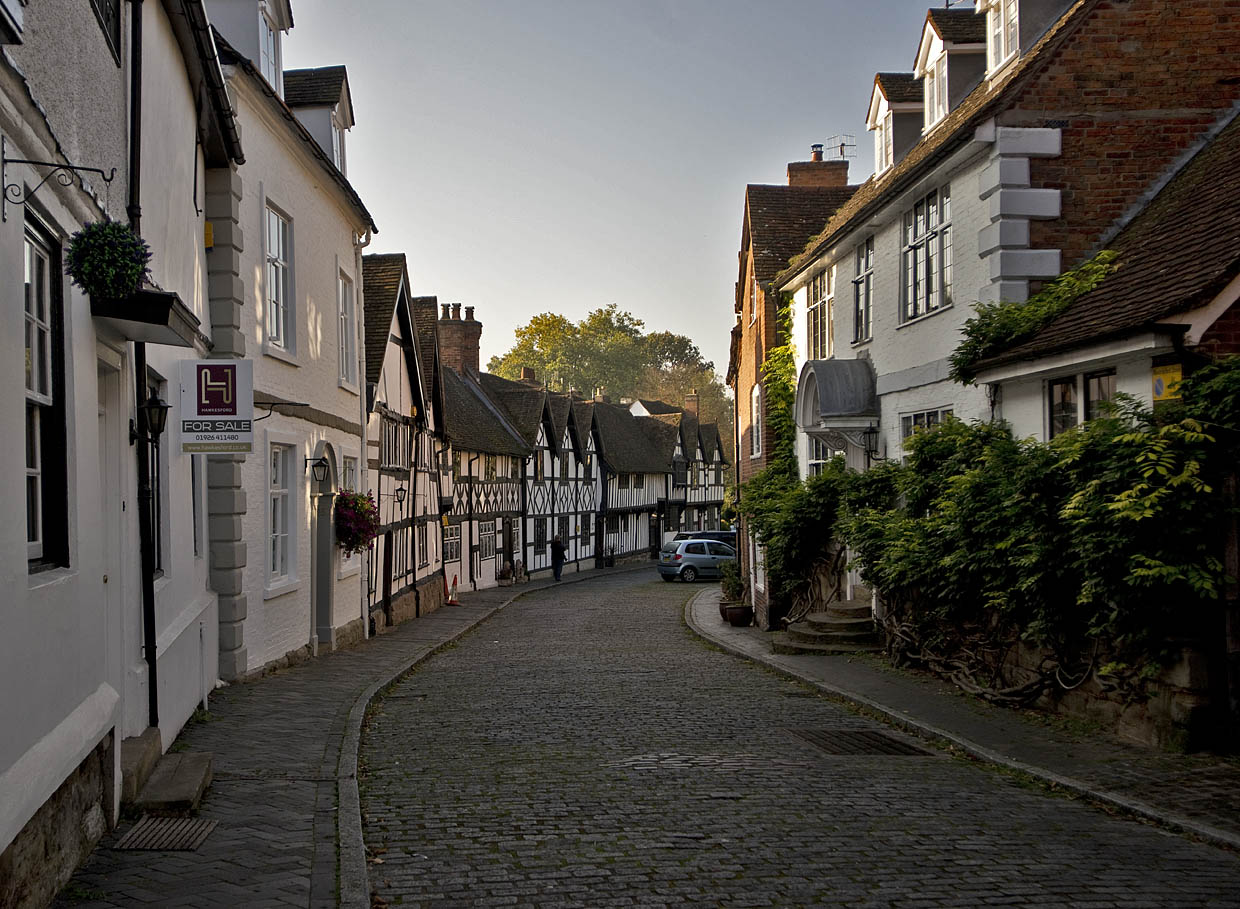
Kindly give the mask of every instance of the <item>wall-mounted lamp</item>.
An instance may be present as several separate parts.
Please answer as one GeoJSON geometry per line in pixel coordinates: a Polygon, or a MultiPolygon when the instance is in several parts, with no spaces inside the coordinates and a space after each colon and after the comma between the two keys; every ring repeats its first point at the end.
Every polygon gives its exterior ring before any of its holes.
{"type": "Polygon", "coordinates": [[[878,453],[878,443],[879,431],[876,424],[872,423],[864,430],[862,435],[864,444],[867,466],[868,467],[872,459],[876,457],[878,453]]]}
{"type": "Polygon", "coordinates": [[[327,480],[330,469],[330,464],[328,460],[324,455],[316,460],[308,458],[304,459],[305,463],[311,465],[310,467],[314,480],[319,483],[323,483],[327,480]]]}
{"type": "MultiPolygon", "coordinates": [[[[155,391],[151,390],[147,401],[137,406],[139,411],[144,416],[147,429],[146,441],[156,444],[166,428],[168,413],[171,407],[161,399],[155,391]]],[[[130,444],[144,437],[130,420],[130,444]]]]}
{"type": "Polygon", "coordinates": [[[398,487],[394,493],[395,500],[399,504],[403,503],[407,495],[407,491],[405,487],[398,487]]]}

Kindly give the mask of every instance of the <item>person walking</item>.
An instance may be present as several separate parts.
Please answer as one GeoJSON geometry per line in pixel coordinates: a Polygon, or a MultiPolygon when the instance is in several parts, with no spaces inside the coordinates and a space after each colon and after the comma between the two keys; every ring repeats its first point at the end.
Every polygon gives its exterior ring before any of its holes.
{"type": "Polygon", "coordinates": [[[566,548],[559,535],[555,535],[551,544],[551,554],[554,577],[555,582],[561,581],[563,567],[566,557],[566,548]]]}

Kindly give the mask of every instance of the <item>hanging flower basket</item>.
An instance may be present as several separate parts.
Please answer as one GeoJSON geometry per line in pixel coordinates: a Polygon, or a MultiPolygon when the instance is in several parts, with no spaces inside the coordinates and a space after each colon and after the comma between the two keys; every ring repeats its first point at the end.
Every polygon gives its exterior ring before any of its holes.
{"type": "Polygon", "coordinates": [[[380,522],[378,509],[371,495],[355,492],[342,492],[335,499],[335,520],[336,542],[347,556],[365,549],[378,534],[380,522]]]}
{"type": "Polygon", "coordinates": [[[65,262],[65,270],[75,284],[89,294],[94,301],[119,301],[129,297],[138,291],[146,275],[151,252],[146,242],[127,225],[121,222],[107,219],[86,224],[70,237],[65,262]]]}

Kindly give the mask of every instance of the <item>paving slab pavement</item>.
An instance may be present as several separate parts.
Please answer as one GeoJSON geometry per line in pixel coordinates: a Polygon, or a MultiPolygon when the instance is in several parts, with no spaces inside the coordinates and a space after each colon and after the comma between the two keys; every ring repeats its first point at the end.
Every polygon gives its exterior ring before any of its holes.
{"type": "Polygon", "coordinates": [[[825,692],[880,715],[897,726],[921,736],[945,741],[978,759],[1033,776],[1057,787],[1225,847],[1240,850],[1240,759],[1204,754],[1185,755],[1156,751],[1098,732],[1076,736],[1037,712],[998,707],[967,696],[949,683],[929,676],[895,669],[874,655],[783,655],[772,653],[769,635],[754,627],[736,628],[719,619],[719,589],[711,584],[686,604],[685,620],[696,634],[725,650],[811,684],[825,692]]]}
{"type": "MultiPolygon", "coordinates": [[[[188,724],[177,740],[186,750],[214,752],[214,781],[200,805],[199,816],[220,822],[197,852],[136,852],[111,849],[134,823],[126,820],[107,835],[54,901],[55,906],[102,909],[140,905],[226,907],[270,905],[369,908],[370,901],[357,786],[357,754],[362,720],[368,703],[377,692],[523,595],[557,585],[552,579],[459,594],[461,605],[449,605],[354,646],[255,680],[230,685],[213,693],[206,719],[188,724]]],[[[561,584],[575,584],[618,573],[652,569],[649,561],[565,574],[561,584]]]]}

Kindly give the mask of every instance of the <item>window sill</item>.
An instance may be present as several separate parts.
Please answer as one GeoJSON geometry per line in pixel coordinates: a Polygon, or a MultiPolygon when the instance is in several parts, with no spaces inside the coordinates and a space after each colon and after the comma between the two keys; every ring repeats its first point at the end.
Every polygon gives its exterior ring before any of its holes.
{"type": "Polygon", "coordinates": [[[873,341],[873,336],[871,336],[850,342],[850,346],[855,349],[865,346],[873,341]]]}
{"type": "Polygon", "coordinates": [[[55,567],[38,568],[27,575],[28,590],[33,591],[63,583],[77,577],[79,571],[69,567],[57,566],[55,567]]]}
{"type": "Polygon", "coordinates": [[[360,396],[359,390],[356,384],[346,379],[342,378],[338,380],[338,387],[346,391],[355,396],[360,396]]]}
{"type": "Polygon", "coordinates": [[[300,580],[295,578],[285,580],[272,585],[266,586],[263,593],[263,600],[269,600],[279,597],[297,590],[300,586],[300,580]]]}
{"type": "Polygon", "coordinates": [[[1019,55],[1016,51],[1012,51],[1006,58],[996,63],[993,67],[988,70],[987,77],[988,80],[993,80],[1003,75],[1005,70],[1017,59],[1019,55]]]}
{"type": "Polygon", "coordinates": [[[932,318],[946,311],[950,310],[954,307],[954,303],[949,303],[931,311],[906,320],[899,323],[895,328],[898,330],[911,326],[932,318]]]}
{"type": "Polygon", "coordinates": [[[264,356],[279,360],[296,367],[301,365],[297,360],[294,352],[264,340],[262,347],[262,352],[264,356]]]}

